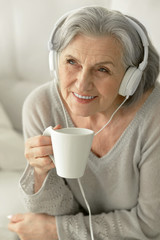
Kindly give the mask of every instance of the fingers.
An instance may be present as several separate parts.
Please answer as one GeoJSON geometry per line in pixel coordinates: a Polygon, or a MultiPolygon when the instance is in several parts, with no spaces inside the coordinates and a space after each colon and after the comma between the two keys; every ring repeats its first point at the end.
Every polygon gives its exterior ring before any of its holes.
{"type": "MultiPolygon", "coordinates": [[[[16,232],[20,237],[19,233],[21,232],[21,227],[20,229],[21,223],[23,223],[25,219],[25,214],[14,214],[16,215],[11,215],[7,217],[11,220],[10,221],[8,225],[8,229],[13,232],[16,232]]],[[[22,239],[21,236],[20,239],[22,239]]]]}
{"type": "Polygon", "coordinates": [[[19,222],[23,220],[24,220],[24,214],[16,214],[14,215],[10,215],[9,214],[8,219],[10,219],[10,222],[15,223],[19,222]]]}
{"type": "MultiPolygon", "coordinates": [[[[53,151],[51,143],[50,145],[42,145],[36,146],[36,145],[34,146],[29,145],[29,143],[26,143],[25,151],[25,155],[26,159],[38,158],[45,157],[49,155],[53,155],[53,151]]],[[[34,139],[29,139],[33,141],[32,145],[34,144],[34,139]]]]}
{"type": "MultiPolygon", "coordinates": [[[[55,166],[53,162],[50,157],[50,155],[53,155],[53,152],[51,138],[50,136],[39,135],[39,136],[32,137],[27,140],[25,144],[25,156],[28,161],[30,165],[36,169],[36,172],[41,173],[42,175],[47,173],[50,169],[54,168],[55,166]]],[[[53,128],[56,130],[61,128],[61,125],[58,125],[53,128]]]]}
{"type": "Polygon", "coordinates": [[[43,214],[25,213],[27,214],[17,214],[13,216],[12,215],[12,219],[15,219],[15,222],[10,222],[8,226],[9,230],[16,232],[21,240],[42,240],[46,239],[49,240],[58,239],[57,231],[56,226],[56,222],[54,217],[49,215],[43,214]]]}
{"type": "Polygon", "coordinates": [[[46,136],[41,135],[33,137],[29,138],[26,142],[26,145],[24,145],[28,148],[32,148],[36,147],[43,146],[51,145],[51,140],[50,136],[46,136]]]}
{"type": "MultiPolygon", "coordinates": [[[[53,163],[51,166],[52,161],[49,155],[53,155],[53,153],[51,141],[50,137],[42,136],[37,136],[31,138],[26,141],[25,150],[25,156],[31,166],[35,167],[39,167],[41,168],[46,166],[50,166],[54,167],[53,163]]],[[[47,168],[48,170],[48,167],[47,168]]]]}
{"type": "Polygon", "coordinates": [[[61,124],[57,125],[52,129],[57,130],[62,128],[62,126],[60,125],[61,124]]]}

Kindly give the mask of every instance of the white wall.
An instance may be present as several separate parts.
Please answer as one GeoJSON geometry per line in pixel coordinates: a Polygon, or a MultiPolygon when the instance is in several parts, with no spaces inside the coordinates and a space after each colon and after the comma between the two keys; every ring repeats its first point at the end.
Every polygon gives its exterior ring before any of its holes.
{"type": "Polygon", "coordinates": [[[130,15],[136,18],[142,22],[144,24],[148,31],[150,37],[154,45],[160,54],[160,51],[160,5],[160,0],[111,0],[110,8],[121,11],[122,13],[130,15]]]}
{"type": "Polygon", "coordinates": [[[98,5],[109,8],[112,0],[69,0],[59,1],[52,0],[53,3],[55,1],[55,5],[57,9],[57,17],[59,14],[59,16],[69,10],[85,6],[92,5],[98,5]]]}
{"type": "Polygon", "coordinates": [[[28,79],[28,81],[43,82],[45,81],[45,78],[50,79],[49,71],[48,66],[48,55],[47,44],[49,37],[51,31],[57,19],[65,13],[73,9],[88,5],[100,5],[106,7],[110,7],[110,0],[0,0],[0,47],[1,59],[3,59],[0,64],[0,74],[8,78],[12,78],[18,74],[20,79],[28,79]]]}

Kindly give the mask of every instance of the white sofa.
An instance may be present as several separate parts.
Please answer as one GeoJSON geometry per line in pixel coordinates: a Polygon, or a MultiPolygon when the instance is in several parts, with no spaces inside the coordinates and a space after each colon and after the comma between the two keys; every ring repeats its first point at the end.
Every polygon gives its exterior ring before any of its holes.
{"type": "Polygon", "coordinates": [[[61,1],[45,0],[0,0],[0,240],[12,240],[17,239],[17,236],[7,230],[7,225],[8,221],[6,216],[15,213],[26,212],[20,200],[18,192],[18,182],[26,163],[24,156],[24,146],[22,132],[22,124],[21,115],[23,102],[27,95],[36,87],[41,84],[50,80],[50,76],[48,66],[48,57],[47,42],[54,23],[58,17],[67,11],[85,5],[99,5],[119,10],[137,17],[144,22],[149,30],[155,44],[160,53],[160,43],[159,45],[160,34],[155,27],[160,19],[160,4],[159,0],[154,0],[154,6],[152,0],[143,0],[139,1],[133,0],[80,0],[79,1],[71,0],[63,1],[63,7],[61,1]]]}

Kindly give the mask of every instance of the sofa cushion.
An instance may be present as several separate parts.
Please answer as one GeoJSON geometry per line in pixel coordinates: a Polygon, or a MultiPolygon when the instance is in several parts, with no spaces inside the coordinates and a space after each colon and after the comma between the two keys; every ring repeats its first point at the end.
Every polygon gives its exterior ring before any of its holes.
{"type": "Polygon", "coordinates": [[[24,169],[26,164],[26,161],[24,157],[24,143],[22,134],[16,132],[12,126],[12,124],[3,107],[1,103],[0,104],[0,151],[0,171],[1,169],[8,170],[17,170],[24,169]]]}
{"type": "Polygon", "coordinates": [[[19,239],[15,233],[8,230],[8,225],[9,221],[7,217],[9,215],[17,214],[18,213],[22,213],[26,212],[26,210],[23,205],[20,199],[18,187],[19,180],[22,174],[22,171],[0,171],[0,219],[0,240],[15,240],[19,239]]]}

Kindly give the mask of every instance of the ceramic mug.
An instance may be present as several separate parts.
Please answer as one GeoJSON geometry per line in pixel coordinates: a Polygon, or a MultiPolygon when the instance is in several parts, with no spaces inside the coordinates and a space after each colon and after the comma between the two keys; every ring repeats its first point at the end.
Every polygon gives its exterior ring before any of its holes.
{"type": "Polygon", "coordinates": [[[43,135],[47,136],[51,136],[52,145],[54,154],[54,157],[50,156],[54,163],[57,171],[57,174],[62,177],[67,178],[78,178],[82,177],[85,171],[86,166],[92,143],[94,135],[94,131],[84,128],[65,128],[54,130],[51,126],[47,128],[46,128],[43,134],[43,135]]]}

